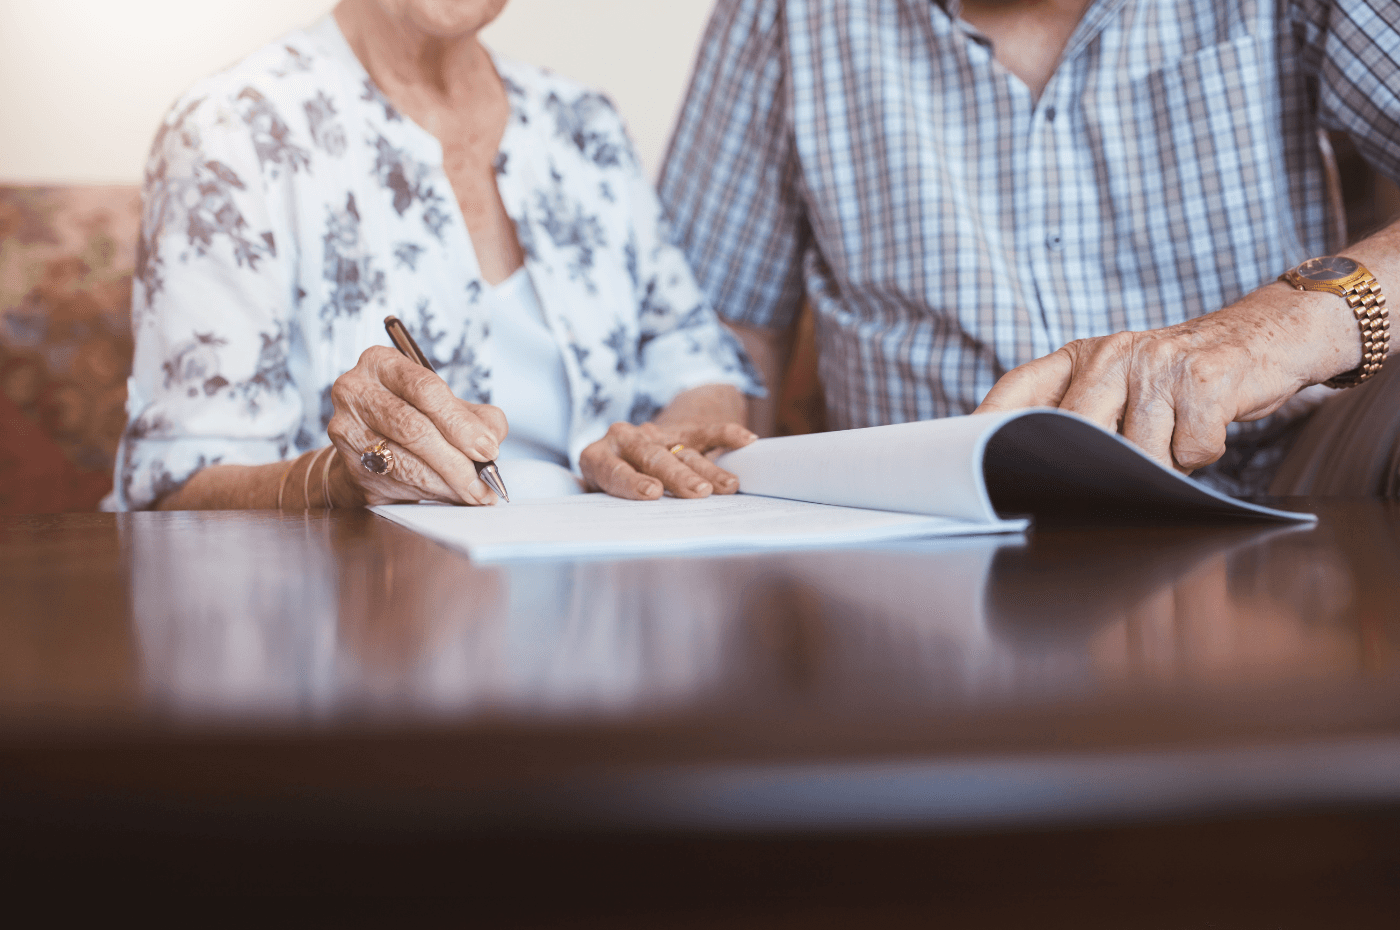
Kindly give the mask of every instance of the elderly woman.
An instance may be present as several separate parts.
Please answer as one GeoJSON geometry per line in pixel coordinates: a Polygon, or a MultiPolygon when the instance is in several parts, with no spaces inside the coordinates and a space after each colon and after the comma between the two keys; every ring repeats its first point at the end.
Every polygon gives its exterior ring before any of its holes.
{"type": "Polygon", "coordinates": [[[636,500],[733,492],[738,482],[705,454],[747,444],[744,394],[761,392],[735,340],[718,323],[677,250],[668,243],[657,203],[609,101],[562,78],[490,55],[476,37],[506,0],[344,0],[332,14],[196,86],[173,108],[156,138],[146,172],[143,232],[134,288],[135,367],[116,483],[117,505],[126,508],[313,508],[427,499],[482,505],[496,500],[472,463],[497,459],[509,485],[512,460],[532,459],[572,470],[581,486],[636,500]],[[402,318],[438,373],[420,367],[392,348],[382,323],[388,313],[402,318]]]}

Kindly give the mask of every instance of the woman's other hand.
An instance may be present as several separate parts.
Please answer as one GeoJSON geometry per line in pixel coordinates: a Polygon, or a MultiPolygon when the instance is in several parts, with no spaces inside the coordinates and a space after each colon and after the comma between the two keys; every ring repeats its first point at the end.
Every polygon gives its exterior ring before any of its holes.
{"type": "Polygon", "coordinates": [[[375,346],[364,351],[354,368],[339,377],[332,386],[333,413],[327,431],[338,452],[332,471],[331,494],[337,505],[373,505],[402,501],[433,500],[472,505],[495,503],[495,495],[478,477],[473,463],[495,460],[508,430],[506,415],[496,406],[471,404],[456,397],[441,376],[414,363],[392,348],[375,346]],[[395,462],[388,474],[378,475],[361,466],[361,454],[381,440],[387,440],[395,462]]]}
{"type": "Polygon", "coordinates": [[[758,437],[743,426],[732,422],[661,425],[657,423],[646,423],[639,426],[621,422],[613,424],[603,438],[584,449],[579,460],[581,472],[589,487],[622,498],[636,500],[657,500],[665,490],[679,498],[703,498],[713,493],[732,494],[740,488],[738,478],[714,464],[710,456],[747,445],[758,437]]]}

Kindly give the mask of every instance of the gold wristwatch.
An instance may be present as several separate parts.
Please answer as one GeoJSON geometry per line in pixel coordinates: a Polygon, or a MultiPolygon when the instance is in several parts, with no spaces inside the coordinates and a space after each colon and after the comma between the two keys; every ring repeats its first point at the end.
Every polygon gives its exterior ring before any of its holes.
{"type": "Polygon", "coordinates": [[[1326,256],[1309,260],[1280,276],[1280,280],[1301,291],[1321,291],[1336,294],[1344,299],[1358,322],[1362,343],[1362,360],[1358,367],[1328,380],[1323,384],[1333,388],[1349,388],[1359,385],[1379,372],[1389,354],[1390,324],[1385,298],[1375,277],[1360,263],[1342,256],[1326,256]]]}

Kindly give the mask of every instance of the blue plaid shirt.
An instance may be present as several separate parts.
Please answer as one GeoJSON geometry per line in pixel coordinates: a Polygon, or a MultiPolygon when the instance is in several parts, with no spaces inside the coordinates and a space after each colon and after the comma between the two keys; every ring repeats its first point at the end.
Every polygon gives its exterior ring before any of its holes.
{"type": "Polygon", "coordinates": [[[955,0],[719,0],[659,185],[684,249],[723,316],[756,327],[785,327],[808,298],[816,314],[820,367],[832,426],[848,428],[969,413],[1003,373],[1077,338],[1170,325],[1229,304],[1300,261],[1341,245],[1331,240],[1319,128],[1346,130],[1381,173],[1400,179],[1400,3],[1387,0],[1094,0],[1039,99],[994,59],[989,42],[959,18],[955,0]]]}

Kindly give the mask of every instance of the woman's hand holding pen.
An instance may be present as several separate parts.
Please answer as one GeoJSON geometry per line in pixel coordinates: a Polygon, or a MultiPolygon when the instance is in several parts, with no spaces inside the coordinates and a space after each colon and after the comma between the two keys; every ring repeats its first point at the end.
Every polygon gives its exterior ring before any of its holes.
{"type": "Polygon", "coordinates": [[[363,506],[405,501],[432,500],[478,505],[494,503],[496,496],[478,476],[473,462],[493,461],[508,430],[505,414],[495,406],[470,404],[456,397],[443,379],[390,347],[374,346],[363,352],[354,368],[337,378],[330,393],[335,410],[327,430],[338,452],[332,468],[331,495],[337,506],[363,506]],[[387,440],[394,464],[387,474],[375,474],[361,465],[362,454],[381,440],[387,440]]]}

